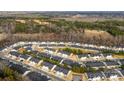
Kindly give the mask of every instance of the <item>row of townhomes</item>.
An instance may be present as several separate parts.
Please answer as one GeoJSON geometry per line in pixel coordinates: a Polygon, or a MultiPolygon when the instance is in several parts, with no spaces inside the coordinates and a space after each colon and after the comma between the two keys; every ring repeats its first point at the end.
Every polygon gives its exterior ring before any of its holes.
{"type": "Polygon", "coordinates": [[[0,54],[2,54],[0,56],[17,63],[21,63],[32,67],[42,71],[46,73],[50,76],[55,78],[56,77],[60,78],[63,80],[91,80],[89,81],[96,80],[94,81],[101,80],[123,80],[124,76],[124,70],[121,68],[120,68],[123,64],[124,66],[124,59],[122,58],[114,58],[112,54],[110,53],[106,53],[106,54],[99,52],[102,50],[120,51],[124,51],[124,47],[110,47],[93,45],[68,42],[64,43],[66,42],[18,42],[1,50],[0,54]],[[82,49],[93,50],[97,53],[79,54],[75,54],[67,51],[61,50],[58,48],[63,48],[65,47],[69,47],[77,49],[82,49]],[[76,72],[74,66],[77,66],[90,69],[93,69],[93,71],[90,71],[90,70],[83,73],[80,73],[76,72]]]}

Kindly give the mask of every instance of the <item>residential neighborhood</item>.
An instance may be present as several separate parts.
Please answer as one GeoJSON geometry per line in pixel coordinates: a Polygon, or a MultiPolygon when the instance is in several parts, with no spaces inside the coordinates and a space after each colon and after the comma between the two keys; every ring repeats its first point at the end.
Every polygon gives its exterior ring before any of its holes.
{"type": "Polygon", "coordinates": [[[18,42],[8,46],[0,51],[0,58],[3,60],[9,60],[6,62],[9,67],[15,70],[21,74],[22,76],[26,76],[27,77],[31,80],[45,80],[60,81],[58,80],[67,81],[103,81],[120,80],[124,80],[124,56],[120,58],[120,57],[113,56],[117,53],[122,52],[124,52],[124,47],[113,47],[101,46],[85,44],[70,42],[18,42]],[[111,53],[107,52],[105,53],[102,51],[112,51],[111,53]],[[43,75],[42,79],[40,78],[41,76],[41,72],[43,75]]]}

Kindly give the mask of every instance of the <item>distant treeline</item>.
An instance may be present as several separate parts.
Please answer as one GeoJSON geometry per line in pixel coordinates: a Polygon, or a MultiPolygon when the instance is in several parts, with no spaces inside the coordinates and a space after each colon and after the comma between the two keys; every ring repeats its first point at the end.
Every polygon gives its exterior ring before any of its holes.
{"type": "Polygon", "coordinates": [[[124,21],[111,20],[107,21],[86,22],[72,21],[67,21],[63,19],[56,19],[44,17],[40,18],[30,18],[26,17],[24,18],[0,18],[0,33],[4,33],[8,34],[9,37],[5,40],[1,41],[0,43],[3,43],[0,45],[6,45],[5,41],[7,41],[7,43],[12,42],[16,42],[21,40],[26,41],[56,41],[73,42],[80,42],[92,44],[103,45],[115,46],[113,45],[121,46],[119,45],[123,46],[124,44],[124,21]],[[92,30],[103,31],[110,33],[110,35],[109,36],[99,35],[93,37],[87,36],[85,35],[86,31],[86,29],[92,30]],[[22,20],[26,22],[20,22],[16,20],[22,20]],[[32,36],[28,35],[29,34],[33,34],[32,36]],[[39,22],[34,22],[37,20],[39,22]],[[14,35],[17,34],[18,34],[18,36],[14,35]],[[39,34],[37,35],[33,35],[35,34],[39,34]]]}
{"type": "Polygon", "coordinates": [[[33,18],[5,18],[1,18],[0,21],[0,32],[5,32],[3,31],[7,32],[9,31],[13,33],[37,33],[41,32],[58,33],[62,32],[77,31],[86,29],[95,30],[101,30],[106,31],[112,35],[114,36],[123,35],[124,35],[124,29],[120,29],[123,28],[124,28],[124,21],[111,20],[107,21],[103,21],[89,22],[70,21],[67,21],[63,19],[53,20],[55,19],[45,18],[37,18],[38,20],[42,22],[46,22],[48,23],[47,25],[41,24],[39,24],[33,21],[33,18]],[[26,23],[17,22],[14,20],[19,19],[25,20],[26,23]]]}

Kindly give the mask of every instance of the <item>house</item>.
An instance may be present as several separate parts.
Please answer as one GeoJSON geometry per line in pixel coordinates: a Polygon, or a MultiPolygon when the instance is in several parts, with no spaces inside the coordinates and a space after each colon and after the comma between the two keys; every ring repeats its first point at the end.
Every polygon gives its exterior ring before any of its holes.
{"type": "Polygon", "coordinates": [[[53,55],[45,53],[41,52],[43,53],[39,53],[38,52],[37,57],[42,57],[49,58],[53,55]]]}
{"type": "Polygon", "coordinates": [[[61,62],[63,59],[62,57],[56,56],[52,56],[51,59],[57,61],[61,62]]]}
{"type": "Polygon", "coordinates": [[[15,50],[17,50],[21,48],[21,46],[17,46],[12,48],[15,50]]]}
{"type": "Polygon", "coordinates": [[[104,62],[108,68],[119,67],[120,65],[118,62],[114,61],[110,61],[112,60],[104,62]]]}
{"type": "Polygon", "coordinates": [[[72,44],[73,45],[69,45],[72,47],[77,48],[83,48],[83,46],[80,46],[72,44]]]}
{"type": "Polygon", "coordinates": [[[16,71],[21,74],[24,74],[26,71],[30,70],[29,69],[21,65],[17,64],[12,64],[8,66],[10,67],[8,68],[10,68],[15,71],[16,71]]]}
{"type": "Polygon", "coordinates": [[[35,58],[32,57],[29,61],[31,62],[28,64],[33,65],[37,64],[41,61],[39,59],[35,58]]]}
{"type": "Polygon", "coordinates": [[[47,76],[35,71],[33,71],[31,72],[26,75],[29,79],[29,80],[36,81],[47,81],[51,79],[47,76]]]}
{"type": "Polygon", "coordinates": [[[30,57],[29,55],[25,55],[21,54],[19,58],[19,60],[23,62],[24,61],[28,60],[30,57]]]}
{"type": "Polygon", "coordinates": [[[103,56],[107,59],[113,59],[112,54],[103,54],[103,56]]]}
{"type": "Polygon", "coordinates": [[[92,58],[94,60],[98,60],[102,58],[103,57],[99,54],[90,54],[90,58],[92,58]]]}
{"type": "Polygon", "coordinates": [[[64,42],[60,42],[55,45],[58,46],[62,47],[66,46],[64,42]]]}
{"type": "Polygon", "coordinates": [[[83,63],[87,66],[85,67],[90,67],[98,69],[99,68],[105,68],[105,64],[102,62],[98,62],[94,61],[96,62],[87,62],[83,63]]]}
{"type": "Polygon", "coordinates": [[[32,47],[29,46],[25,48],[28,52],[32,51],[32,47]]]}
{"type": "Polygon", "coordinates": [[[32,47],[32,44],[25,44],[24,47],[32,47]]]}
{"type": "Polygon", "coordinates": [[[87,72],[87,77],[89,81],[99,81],[105,79],[104,74],[103,76],[102,72],[94,72],[96,73],[91,72],[87,72]]]}
{"type": "Polygon", "coordinates": [[[121,65],[124,65],[124,59],[120,59],[119,62],[121,65]]]}
{"type": "Polygon", "coordinates": [[[119,71],[122,76],[123,78],[124,76],[124,70],[119,70],[119,71]]]}
{"type": "Polygon", "coordinates": [[[88,58],[87,54],[79,54],[81,55],[77,55],[79,60],[82,61],[88,60],[86,59],[88,58]]]}
{"type": "Polygon", "coordinates": [[[55,65],[49,62],[43,62],[42,65],[42,70],[46,71],[50,71],[55,65]]]}
{"type": "Polygon", "coordinates": [[[68,69],[63,68],[58,66],[57,65],[54,69],[55,73],[56,76],[61,77],[67,77],[68,75],[71,71],[68,69]]]}
{"type": "Polygon", "coordinates": [[[117,80],[122,77],[116,70],[110,70],[102,72],[104,73],[106,79],[107,78],[109,80],[117,80]]]}
{"type": "Polygon", "coordinates": [[[64,59],[62,63],[65,64],[69,65],[69,66],[75,63],[77,63],[69,59],[64,59]]]}
{"type": "Polygon", "coordinates": [[[20,55],[21,54],[15,51],[11,51],[9,54],[10,57],[12,57],[12,59],[15,59],[19,57],[20,55]]]}
{"type": "Polygon", "coordinates": [[[45,48],[45,52],[52,54],[54,54],[55,50],[56,49],[49,48],[45,48]]]}
{"type": "Polygon", "coordinates": [[[68,58],[66,57],[70,56],[71,53],[64,51],[59,51],[57,54],[63,57],[68,58]]]}

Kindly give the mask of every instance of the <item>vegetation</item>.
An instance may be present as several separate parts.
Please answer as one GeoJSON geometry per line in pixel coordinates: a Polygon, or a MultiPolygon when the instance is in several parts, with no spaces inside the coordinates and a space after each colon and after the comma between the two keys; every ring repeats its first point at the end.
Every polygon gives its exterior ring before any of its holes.
{"type": "Polygon", "coordinates": [[[0,69],[0,80],[5,80],[14,81],[18,80],[17,81],[23,80],[25,79],[21,77],[17,72],[12,70],[9,68],[5,66],[4,67],[3,69],[0,69]]]}
{"type": "Polygon", "coordinates": [[[87,72],[87,68],[85,67],[81,67],[81,66],[77,64],[78,65],[74,64],[71,66],[73,68],[71,70],[74,72],[79,73],[83,73],[87,72]]]}
{"type": "Polygon", "coordinates": [[[4,25],[3,31],[8,30],[6,29],[9,25],[9,30],[11,30],[11,32],[18,33],[37,33],[41,32],[50,33],[48,32],[58,33],[62,31],[62,32],[79,31],[80,31],[82,28],[84,32],[85,29],[97,30],[101,30],[106,31],[112,35],[114,36],[123,35],[124,35],[124,31],[123,31],[124,29],[120,29],[124,27],[124,21],[111,20],[107,21],[103,21],[89,22],[72,21],[67,21],[63,19],[54,20],[51,18],[52,19],[44,18],[33,18],[35,19],[31,18],[30,19],[28,18],[21,18],[21,20],[25,20],[26,22],[27,23],[23,23],[19,22],[21,23],[14,21],[17,19],[13,18],[14,19],[10,18],[11,19],[7,18],[5,18],[7,19],[0,19],[1,20],[0,25],[2,28],[4,25]],[[49,24],[45,25],[39,24],[31,20],[33,20],[36,19],[42,22],[49,22],[49,24]],[[2,24],[4,23],[5,25],[2,24]]]}
{"type": "MultiPolygon", "coordinates": [[[[4,18],[0,19],[0,33],[3,33],[9,36],[9,37],[3,40],[2,43],[4,42],[3,41],[8,43],[22,41],[56,41],[75,42],[79,42],[92,44],[103,45],[113,46],[114,45],[123,45],[124,37],[124,21],[117,21],[113,20],[107,21],[86,22],[74,21],[68,21],[59,19],[45,18],[4,18]],[[95,36],[93,34],[93,36],[88,33],[90,35],[86,35],[87,33],[87,29],[92,31],[93,30],[97,30],[98,32],[102,30],[103,31],[108,32],[107,35],[104,36],[104,34],[95,36]],[[34,22],[35,19],[40,21],[41,22],[47,22],[47,24],[40,24],[36,22],[34,22]],[[24,23],[18,22],[15,20],[23,20],[27,21],[24,23]],[[33,34],[38,34],[36,35],[31,35],[33,34]],[[109,33],[111,34],[108,34],[109,33]]],[[[0,46],[5,46],[5,44],[3,44],[2,45],[0,41],[0,46]]]]}
{"type": "Polygon", "coordinates": [[[117,55],[124,55],[124,52],[122,51],[114,52],[116,51],[108,50],[103,50],[102,53],[109,53],[117,55]]]}
{"type": "Polygon", "coordinates": [[[66,47],[67,48],[61,48],[60,50],[69,52],[75,54],[79,55],[81,54],[85,54],[94,53],[89,50],[79,49],[70,48],[66,47]]]}
{"type": "Polygon", "coordinates": [[[123,71],[124,69],[124,65],[121,65],[120,67],[123,71]]]}

